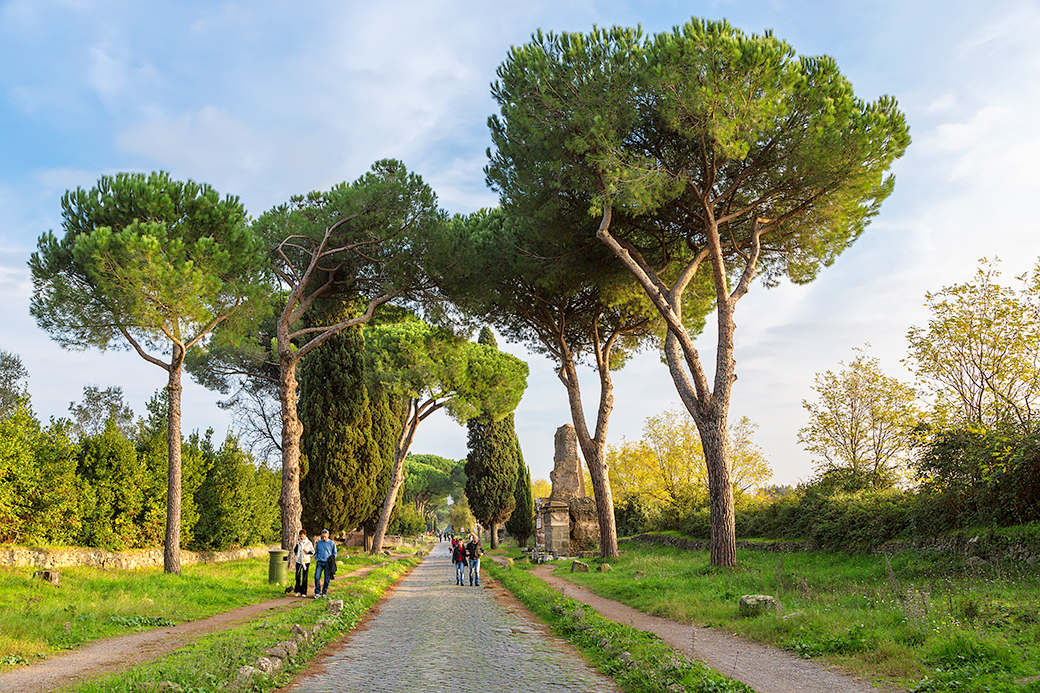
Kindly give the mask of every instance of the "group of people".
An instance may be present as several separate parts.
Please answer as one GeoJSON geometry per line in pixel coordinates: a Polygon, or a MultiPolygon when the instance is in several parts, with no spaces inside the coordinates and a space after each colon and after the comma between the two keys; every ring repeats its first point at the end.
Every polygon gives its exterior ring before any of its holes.
{"type": "Polygon", "coordinates": [[[455,567],[457,585],[465,585],[464,577],[466,567],[469,567],[469,585],[474,586],[480,586],[480,559],[483,554],[483,548],[476,535],[470,534],[468,538],[468,542],[464,544],[459,538],[452,538],[451,549],[452,561],[455,567]]]}
{"type": "Polygon", "coordinates": [[[309,584],[308,574],[311,561],[315,562],[314,583],[314,599],[326,598],[329,584],[335,573],[338,554],[336,544],[330,539],[328,530],[322,530],[319,540],[314,544],[308,539],[306,531],[301,529],[297,543],[293,550],[296,566],[294,596],[306,598],[309,584]]]}

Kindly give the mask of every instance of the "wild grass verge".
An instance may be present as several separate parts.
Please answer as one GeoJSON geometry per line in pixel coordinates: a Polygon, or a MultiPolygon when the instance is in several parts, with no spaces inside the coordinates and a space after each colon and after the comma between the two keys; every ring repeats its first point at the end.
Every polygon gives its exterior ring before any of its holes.
{"type": "Polygon", "coordinates": [[[283,670],[272,676],[261,676],[253,679],[251,691],[272,691],[284,686],[328,644],[351,630],[390,586],[419,562],[418,556],[396,560],[359,578],[337,578],[331,598],[344,600],[344,608],[338,617],[330,617],[327,612],[328,600],[302,600],[299,608],[277,612],[234,628],[200,638],[188,646],[171,654],[114,676],[104,677],[63,689],[61,693],[136,693],[143,690],[165,690],[183,693],[214,693],[227,690],[226,685],[235,679],[240,666],[251,665],[268,649],[283,641],[291,639],[294,623],[308,630],[320,623],[325,627],[309,642],[304,644],[283,670]]]}
{"type": "Polygon", "coordinates": [[[778,554],[754,551],[738,551],[739,566],[731,570],[711,567],[706,553],[627,542],[619,559],[589,561],[594,565],[608,561],[611,572],[570,573],[570,561],[561,561],[555,573],[602,595],[660,617],[715,627],[788,650],[806,658],[817,658],[876,680],[920,691],[972,692],[977,691],[1040,692],[1040,596],[1040,568],[1026,565],[972,565],[961,558],[937,553],[907,552],[889,557],[815,552],[778,554]],[[738,616],[738,600],[743,594],[770,594],[782,603],[782,613],[750,619],[738,616]]]}
{"type": "MultiPolygon", "coordinates": [[[[283,596],[283,587],[267,583],[267,560],[250,559],[216,564],[184,566],[181,576],[166,574],[156,567],[129,571],[109,571],[91,568],[67,568],[61,570],[60,584],[55,586],[33,578],[34,568],[0,568],[0,668],[27,664],[93,640],[199,619],[242,606],[283,596]]],[[[364,566],[383,562],[385,558],[343,553],[339,572],[343,574],[364,566]]]]}
{"type": "Polygon", "coordinates": [[[592,609],[572,599],[564,597],[527,571],[516,567],[502,567],[488,560],[486,570],[522,601],[528,608],[551,626],[554,632],[578,647],[600,670],[609,675],[625,690],[631,693],[657,693],[661,691],[686,691],[698,693],[747,693],[752,689],[717,673],[702,664],[688,660],[654,635],[605,619],[592,609]]]}

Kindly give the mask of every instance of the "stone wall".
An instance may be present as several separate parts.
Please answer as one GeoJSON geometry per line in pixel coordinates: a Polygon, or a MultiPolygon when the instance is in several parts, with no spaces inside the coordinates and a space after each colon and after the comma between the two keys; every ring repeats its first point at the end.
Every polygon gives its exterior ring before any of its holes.
{"type": "Polygon", "coordinates": [[[570,540],[571,556],[583,552],[599,550],[600,536],[596,502],[593,497],[570,498],[568,502],[570,519],[570,540]]]}
{"type": "MultiPolygon", "coordinates": [[[[686,550],[697,551],[710,551],[710,541],[694,540],[669,535],[643,534],[630,538],[624,539],[619,542],[634,541],[669,546],[686,550]]],[[[779,553],[790,553],[813,550],[810,542],[748,541],[736,541],[737,548],[751,550],[779,553]]]]}
{"type": "MultiPolygon", "coordinates": [[[[147,567],[163,566],[163,548],[113,552],[90,548],[32,548],[12,546],[0,546],[0,567],[28,567],[50,569],[83,566],[105,569],[126,570],[147,567]]],[[[203,564],[260,557],[267,558],[269,549],[279,549],[280,546],[263,546],[219,552],[200,552],[180,551],[181,565],[203,564]]]]}

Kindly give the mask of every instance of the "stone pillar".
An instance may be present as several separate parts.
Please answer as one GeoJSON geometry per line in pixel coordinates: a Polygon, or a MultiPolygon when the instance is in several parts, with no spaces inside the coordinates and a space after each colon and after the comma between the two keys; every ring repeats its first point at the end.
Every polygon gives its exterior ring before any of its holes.
{"type": "Polygon", "coordinates": [[[550,500],[542,506],[541,516],[545,539],[545,553],[555,553],[560,556],[570,556],[570,511],[568,503],[550,500]]]}
{"type": "Polygon", "coordinates": [[[572,498],[585,497],[584,477],[582,473],[581,460],[578,454],[578,446],[576,433],[573,426],[569,424],[565,424],[556,431],[554,442],[555,451],[554,458],[554,470],[549,474],[553,489],[549,500],[560,501],[566,501],[572,498]]]}

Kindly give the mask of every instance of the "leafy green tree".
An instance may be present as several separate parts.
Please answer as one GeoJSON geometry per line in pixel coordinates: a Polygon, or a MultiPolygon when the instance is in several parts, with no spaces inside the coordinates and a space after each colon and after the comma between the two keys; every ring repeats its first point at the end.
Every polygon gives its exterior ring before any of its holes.
{"type": "Polygon", "coordinates": [[[304,430],[302,449],[306,464],[300,483],[304,525],[314,535],[325,527],[334,533],[355,528],[372,516],[382,499],[381,472],[385,461],[379,448],[379,442],[372,432],[372,412],[365,376],[365,357],[364,336],[360,326],[353,326],[333,336],[303,364],[299,411],[304,430]]]}
{"type": "Polygon", "coordinates": [[[257,286],[263,259],[261,248],[245,222],[245,212],[236,197],[222,199],[210,186],[172,180],[166,173],[123,174],[102,177],[93,189],[69,191],[62,198],[64,236],[59,240],[51,231],[41,237],[29,263],[35,288],[29,309],[39,325],[65,348],[133,348],[142,358],[166,371],[168,400],[168,479],[164,566],[165,572],[180,573],[181,499],[181,372],[186,353],[201,343],[217,325],[234,317],[257,286]]]}
{"type": "Polygon", "coordinates": [[[77,473],[85,485],[79,499],[79,514],[82,525],[78,541],[81,545],[116,550],[143,546],[142,538],[149,535],[148,528],[144,527],[147,507],[146,499],[154,490],[146,468],[140,465],[133,442],[122,435],[111,418],[100,433],[82,438],[80,445],[77,473]]]}
{"type": "Polygon", "coordinates": [[[461,463],[442,457],[427,454],[421,455],[409,454],[405,460],[405,480],[401,490],[402,500],[413,505],[417,514],[424,520],[428,528],[433,529],[437,510],[446,503],[454,488],[453,472],[461,463]]]}
{"type": "Polygon", "coordinates": [[[72,416],[73,430],[77,437],[93,436],[101,432],[109,419],[114,420],[116,427],[126,436],[130,437],[133,433],[134,411],[124,402],[122,388],[117,386],[108,387],[102,390],[97,385],[88,385],[84,387],[83,400],[79,403],[70,402],[69,409],[72,416]]]}
{"type": "Polygon", "coordinates": [[[229,434],[218,451],[206,450],[210,458],[205,477],[194,495],[200,516],[193,529],[193,547],[202,550],[224,550],[235,547],[251,546],[274,538],[279,534],[273,521],[277,522],[277,513],[270,511],[277,499],[277,484],[272,472],[263,468],[258,469],[249,455],[240,448],[235,437],[229,434]]]}
{"type": "Polygon", "coordinates": [[[23,365],[19,356],[0,348],[0,418],[6,417],[13,412],[20,398],[25,397],[27,393],[24,381],[28,378],[28,372],[23,365]]]}
{"type": "Polygon", "coordinates": [[[912,327],[907,334],[910,347],[909,363],[921,383],[934,397],[939,418],[950,418],[950,424],[974,427],[1010,427],[1024,432],[1034,424],[1040,391],[1040,263],[1020,291],[997,284],[1000,273],[996,264],[984,261],[972,281],[944,287],[939,293],[926,293],[926,306],[932,311],[927,327],[912,327]]]}
{"type": "Polygon", "coordinates": [[[736,565],[735,528],[727,418],[734,380],[735,308],[757,274],[772,284],[783,276],[806,283],[858,238],[894,185],[886,170],[909,144],[908,128],[892,97],[866,103],[857,97],[830,57],[796,57],[792,48],[770,34],[749,36],[725,23],[694,20],[671,31],[644,38],[638,30],[616,28],[583,34],[537,34],[528,45],[512,48],[491,91],[501,111],[489,120],[494,146],[487,172],[505,210],[537,220],[545,214],[545,201],[566,197],[582,201],[599,219],[595,233],[638,282],[668,326],[663,349],[677,391],[697,425],[706,456],[711,500],[711,565],[736,565]],[[711,381],[683,316],[685,295],[707,273],[716,310],[718,339],[711,381]]]}
{"type": "Polygon", "coordinates": [[[417,298],[428,285],[422,262],[430,239],[437,235],[446,219],[432,190],[417,175],[409,173],[400,161],[385,160],[374,163],[371,171],[351,184],[341,184],[328,191],[299,196],[259,217],[254,226],[272,248],[272,269],[284,291],[284,307],[277,319],[273,349],[278,368],[278,383],[281,419],[282,491],[280,499],[282,518],[282,546],[289,549],[295,541],[301,526],[300,469],[300,442],[303,431],[297,408],[297,366],[302,358],[345,328],[370,322],[377,308],[394,299],[417,298]],[[307,324],[302,319],[318,301],[357,299],[356,312],[328,325],[307,324]]]}
{"type": "MultiPolygon", "coordinates": [[[[620,506],[631,500],[644,507],[682,506],[703,507],[709,503],[709,486],[704,452],[696,425],[687,414],[672,410],[646,418],[641,439],[610,447],[608,453],[613,485],[618,489],[620,506]]],[[[732,452],[732,476],[735,494],[742,495],[768,481],[772,473],[762,449],[752,440],[756,425],[745,416],[729,429],[729,445],[732,452]]]]}
{"type": "Polygon", "coordinates": [[[483,345],[465,341],[418,320],[372,326],[366,334],[367,368],[370,378],[387,393],[406,402],[400,433],[395,447],[393,471],[373,537],[372,552],[379,552],[405,474],[404,461],[420,423],[437,410],[444,408],[452,418],[460,422],[481,416],[497,419],[514,410],[526,388],[527,365],[515,357],[483,345]]]}
{"type": "Polygon", "coordinates": [[[515,506],[510,516],[506,521],[506,531],[517,540],[518,544],[522,547],[526,546],[528,538],[534,533],[534,502],[532,492],[532,485],[529,471],[522,458],[518,462],[517,482],[514,491],[515,506]]]}
{"type": "Polygon", "coordinates": [[[42,427],[32,411],[28,398],[21,398],[6,417],[0,418],[0,543],[34,542],[65,544],[74,543],[79,525],[76,504],[79,487],[76,477],[76,447],[71,440],[68,421],[53,421],[47,428],[42,427]]]}
{"type": "Polygon", "coordinates": [[[840,372],[827,371],[816,376],[814,389],[817,394],[817,402],[803,401],[803,406],[809,413],[809,425],[799,431],[798,438],[808,451],[817,456],[818,472],[842,468],[851,470],[853,474],[871,478],[876,484],[891,485],[905,467],[913,446],[912,430],[919,423],[921,414],[915,404],[916,393],[913,388],[885,375],[877,359],[860,352],[850,364],[843,364],[840,372]]]}

